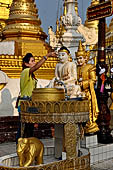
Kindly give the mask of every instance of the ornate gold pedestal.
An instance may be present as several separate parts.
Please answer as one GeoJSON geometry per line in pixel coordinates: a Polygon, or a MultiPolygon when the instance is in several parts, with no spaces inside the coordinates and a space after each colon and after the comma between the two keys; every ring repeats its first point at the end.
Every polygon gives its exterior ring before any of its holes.
{"type": "Polygon", "coordinates": [[[72,100],[74,101],[29,101],[31,102],[26,101],[22,101],[21,104],[21,120],[24,124],[24,122],[31,123],[49,123],[64,124],[64,136],[65,142],[64,140],[66,152],[67,154],[67,158],[77,157],[76,156],[76,133],[76,127],[78,123],[85,122],[89,120],[89,104],[87,100],[80,101],[76,101],[72,100]]]}
{"type": "MultiPolygon", "coordinates": [[[[46,88],[40,89],[42,88],[38,89],[34,89],[33,93],[32,94],[32,101],[22,101],[21,104],[21,122],[24,123],[51,123],[58,124],[56,125],[63,124],[64,126],[64,137],[63,135],[64,143],[64,150],[66,153],[66,160],[62,161],[55,162],[50,165],[49,163],[49,170],[53,170],[54,169],[58,170],[62,169],[67,170],[72,170],[76,169],[77,170],[81,169],[86,170],[90,170],[90,166],[89,155],[87,155],[83,159],[82,155],[79,159],[77,156],[77,152],[76,148],[77,142],[77,131],[78,123],[80,123],[85,122],[89,120],[89,104],[88,100],[78,101],[74,100],[66,101],[64,99],[64,93],[63,89],[57,89],[53,88],[49,89],[50,88],[46,88]]],[[[48,165],[42,165],[44,170],[47,170],[48,166],[48,165]]]]}

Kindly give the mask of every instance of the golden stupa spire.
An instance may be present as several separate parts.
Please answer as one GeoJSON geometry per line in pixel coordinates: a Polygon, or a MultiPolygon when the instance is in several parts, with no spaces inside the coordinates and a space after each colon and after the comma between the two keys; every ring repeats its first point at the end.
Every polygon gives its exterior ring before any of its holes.
{"type": "MultiPolygon", "coordinates": [[[[85,24],[84,25],[89,28],[95,28],[96,30],[97,33],[98,31],[98,23],[99,21],[98,20],[92,21],[89,22],[87,18],[86,19],[85,24]]],[[[99,0],[92,0],[91,2],[91,6],[96,5],[99,3],[99,0]]]]}
{"type": "Polygon", "coordinates": [[[62,16],[60,16],[60,23],[59,34],[60,38],[61,37],[65,31],[64,27],[62,23],[62,16]]]}
{"type": "Polygon", "coordinates": [[[78,4],[77,0],[75,2],[75,11],[78,16],[78,4]]]}
{"type": "Polygon", "coordinates": [[[62,14],[60,17],[60,34],[62,34],[62,14]]]}
{"type": "Polygon", "coordinates": [[[6,27],[4,29],[3,34],[6,40],[7,39],[11,39],[13,37],[19,37],[17,36],[21,35],[21,37],[29,37],[29,36],[33,38],[39,38],[41,37],[43,39],[47,38],[47,36],[43,31],[41,27],[40,28],[41,23],[40,19],[38,17],[38,9],[36,7],[36,3],[35,5],[34,0],[13,0],[10,10],[9,18],[8,18],[6,27]]]}
{"type": "Polygon", "coordinates": [[[51,50],[51,48],[47,42],[45,42],[45,40],[47,37],[47,35],[46,34],[40,26],[41,26],[41,21],[38,16],[38,10],[36,7],[36,3],[33,1],[35,0],[13,0],[12,4],[11,5],[9,17],[7,20],[6,25],[3,30],[2,33],[3,37],[3,41],[13,41],[15,42],[14,51],[13,53],[18,56],[24,55],[29,52],[33,54],[35,56],[43,56],[47,54],[47,52],[51,50]]]}
{"type": "Polygon", "coordinates": [[[61,7],[61,12],[60,21],[59,34],[60,38],[62,36],[65,31],[64,26],[62,22],[62,16],[63,18],[62,13],[62,9],[61,7]]]}
{"type": "Polygon", "coordinates": [[[56,36],[58,39],[59,35],[59,21],[57,16],[56,27],[56,36]]]}
{"type": "Polygon", "coordinates": [[[67,0],[64,0],[64,6],[63,4],[64,8],[63,15],[66,16],[67,12],[66,1],[67,0]]]}
{"type": "MultiPolygon", "coordinates": [[[[10,10],[9,18],[5,21],[7,22],[5,27],[2,32],[3,34],[2,41],[9,42],[10,42],[9,49],[13,47],[13,51],[11,55],[4,55],[3,58],[0,58],[0,62],[4,64],[1,65],[1,70],[2,70],[7,73],[9,77],[14,78],[19,78],[22,67],[22,59],[26,54],[27,53],[32,53],[35,57],[36,61],[40,60],[43,56],[48,55],[46,54],[52,50],[51,46],[45,41],[45,40],[47,36],[43,31],[41,27],[40,28],[41,22],[41,21],[38,16],[38,10],[36,7],[35,0],[13,0],[10,10]]],[[[54,67],[52,63],[53,59],[54,58],[50,58],[50,60],[49,64],[44,64],[38,71],[38,76],[37,74],[35,75],[39,78],[45,79],[49,79],[53,78],[54,74],[54,67]]]]}

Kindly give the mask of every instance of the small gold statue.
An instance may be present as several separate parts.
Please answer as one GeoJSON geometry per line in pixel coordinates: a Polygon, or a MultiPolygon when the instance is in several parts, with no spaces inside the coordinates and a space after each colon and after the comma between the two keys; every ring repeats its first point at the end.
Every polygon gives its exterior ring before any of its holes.
{"type": "Polygon", "coordinates": [[[77,77],[80,86],[81,86],[82,91],[84,91],[87,99],[89,100],[89,120],[86,125],[84,131],[85,129],[85,133],[94,133],[98,131],[99,130],[98,126],[96,122],[98,115],[99,111],[97,103],[96,94],[95,95],[94,85],[96,82],[96,69],[95,65],[91,64],[87,64],[87,63],[89,56],[88,51],[87,53],[82,45],[81,40],[79,43],[78,52],[77,50],[76,54],[78,65],[78,69],[77,73],[78,75],[78,79],[77,77]]]}
{"type": "Polygon", "coordinates": [[[29,137],[31,138],[19,138],[18,140],[17,149],[17,153],[19,157],[19,164],[21,167],[25,167],[29,166],[34,162],[32,161],[36,161],[35,164],[38,165],[39,165],[43,163],[43,156],[44,146],[42,142],[38,139],[34,137],[29,137]]]}

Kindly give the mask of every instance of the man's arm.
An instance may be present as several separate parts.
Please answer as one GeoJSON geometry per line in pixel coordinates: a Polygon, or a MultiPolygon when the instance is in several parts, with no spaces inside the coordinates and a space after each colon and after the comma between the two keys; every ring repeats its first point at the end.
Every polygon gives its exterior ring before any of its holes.
{"type": "Polygon", "coordinates": [[[48,59],[45,59],[51,56],[52,57],[56,57],[56,53],[55,52],[51,52],[49,53],[38,62],[34,65],[36,66],[33,66],[31,69],[30,67],[29,74],[31,74],[42,66],[42,64],[48,59]]]}

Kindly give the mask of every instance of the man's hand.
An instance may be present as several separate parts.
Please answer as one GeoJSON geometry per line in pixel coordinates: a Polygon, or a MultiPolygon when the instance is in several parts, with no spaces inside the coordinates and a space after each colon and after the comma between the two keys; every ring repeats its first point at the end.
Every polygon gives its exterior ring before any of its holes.
{"type": "Polygon", "coordinates": [[[51,52],[46,55],[47,59],[49,57],[57,57],[57,54],[55,52],[51,52]]]}

